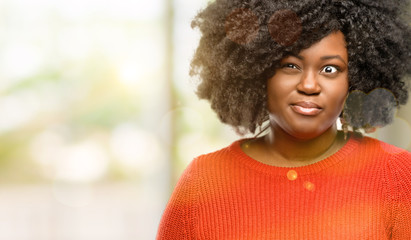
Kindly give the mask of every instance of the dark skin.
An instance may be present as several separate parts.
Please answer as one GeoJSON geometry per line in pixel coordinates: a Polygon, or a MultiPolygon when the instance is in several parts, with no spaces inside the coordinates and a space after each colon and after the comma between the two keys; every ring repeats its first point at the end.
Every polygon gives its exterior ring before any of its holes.
{"type": "Polygon", "coordinates": [[[281,167],[296,167],[308,165],[322,160],[336,153],[346,142],[342,133],[337,131],[336,122],[343,108],[344,102],[348,92],[348,55],[344,35],[340,32],[334,32],[327,36],[317,43],[295,55],[290,55],[281,61],[281,65],[276,71],[275,75],[267,81],[268,107],[270,122],[270,133],[265,136],[248,141],[243,142],[242,148],[245,153],[256,160],[269,165],[281,167]]]}

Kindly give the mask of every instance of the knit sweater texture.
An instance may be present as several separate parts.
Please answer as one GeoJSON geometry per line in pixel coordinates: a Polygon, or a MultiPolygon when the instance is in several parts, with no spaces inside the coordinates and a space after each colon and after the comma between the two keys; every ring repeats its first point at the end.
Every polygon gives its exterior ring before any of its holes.
{"type": "Polygon", "coordinates": [[[304,167],[289,168],[270,166],[259,162],[251,158],[243,152],[240,146],[241,140],[235,142],[229,146],[216,152],[200,156],[193,160],[183,173],[164,211],[157,234],[157,239],[288,239],[319,240],[317,239],[346,240],[411,239],[411,153],[404,150],[369,137],[356,137],[352,135],[346,144],[335,154],[316,163],[304,167]]]}

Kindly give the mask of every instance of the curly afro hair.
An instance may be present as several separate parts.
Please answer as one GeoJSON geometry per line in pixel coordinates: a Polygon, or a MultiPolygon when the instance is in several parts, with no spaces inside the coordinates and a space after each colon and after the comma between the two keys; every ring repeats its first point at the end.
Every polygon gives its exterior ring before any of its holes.
{"type": "Polygon", "coordinates": [[[273,76],[280,60],[291,53],[298,53],[314,44],[332,32],[341,31],[345,36],[349,60],[349,95],[345,103],[344,112],[345,121],[355,129],[387,125],[392,121],[394,110],[401,104],[406,104],[408,97],[408,90],[405,81],[411,72],[411,32],[407,9],[411,9],[408,0],[388,1],[384,0],[216,0],[199,12],[192,22],[192,27],[200,30],[202,36],[191,63],[190,76],[198,76],[200,80],[197,91],[199,98],[209,100],[212,108],[217,114],[221,121],[234,127],[241,134],[252,133],[268,119],[266,88],[267,80],[273,76]]]}

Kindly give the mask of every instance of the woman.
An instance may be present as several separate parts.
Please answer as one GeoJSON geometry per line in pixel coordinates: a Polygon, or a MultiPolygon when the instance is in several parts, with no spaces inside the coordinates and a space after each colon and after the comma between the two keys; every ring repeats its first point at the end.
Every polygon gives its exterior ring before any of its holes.
{"type": "Polygon", "coordinates": [[[192,63],[192,74],[199,76],[201,80],[198,90],[198,97],[209,100],[222,122],[232,125],[240,133],[254,133],[259,129],[256,138],[238,140],[224,149],[198,157],[190,164],[181,177],[165,210],[158,232],[157,239],[411,239],[411,153],[371,138],[362,136],[361,132],[386,125],[392,120],[394,109],[407,102],[408,94],[404,80],[411,72],[411,30],[404,11],[409,8],[408,1],[328,0],[275,1],[271,0],[216,0],[197,15],[192,25],[201,29],[202,37],[192,63]],[[337,119],[341,117],[342,131],[337,130],[337,119]]]}

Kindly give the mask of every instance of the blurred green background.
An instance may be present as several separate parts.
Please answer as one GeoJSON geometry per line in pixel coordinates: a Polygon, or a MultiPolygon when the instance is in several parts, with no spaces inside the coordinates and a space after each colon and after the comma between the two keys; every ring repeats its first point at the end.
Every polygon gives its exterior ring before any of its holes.
{"type": "MultiPolygon", "coordinates": [[[[199,9],[207,4],[207,0],[154,0],[150,1],[128,0],[0,0],[0,239],[14,240],[55,240],[154,239],[160,217],[175,183],[184,168],[195,156],[221,148],[238,138],[229,127],[220,124],[206,102],[197,100],[194,93],[196,82],[188,77],[189,63],[199,38],[199,32],[190,28],[190,21],[199,9]]],[[[406,149],[411,147],[410,104],[397,113],[394,124],[372,135],[406,149]]]]}

